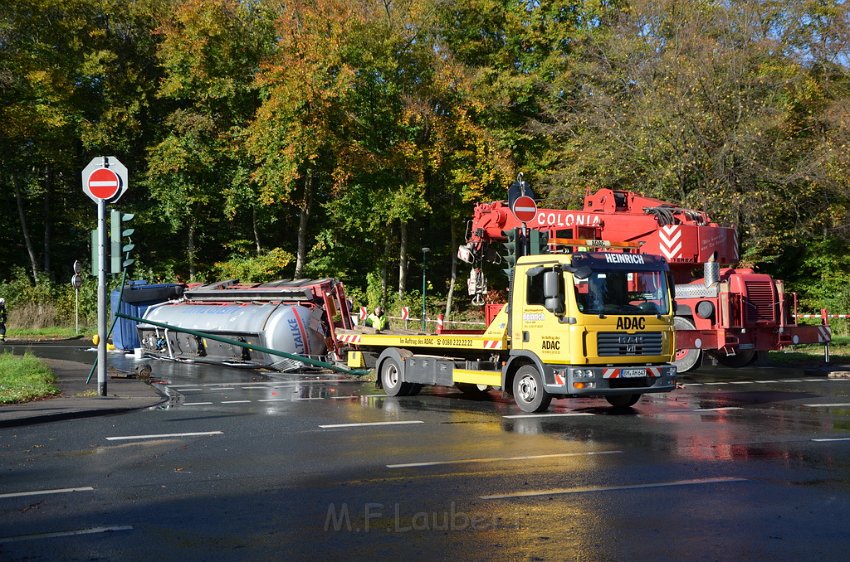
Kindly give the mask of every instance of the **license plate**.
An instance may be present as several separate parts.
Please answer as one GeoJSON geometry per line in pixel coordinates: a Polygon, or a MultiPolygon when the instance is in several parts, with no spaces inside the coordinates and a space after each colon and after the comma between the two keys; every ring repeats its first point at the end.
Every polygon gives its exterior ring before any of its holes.
{"type": "Polygon", "coordinates": [[[646,369],[621,369],[620,376],[622,378],[631,378],[646,377],[646,369]]]}

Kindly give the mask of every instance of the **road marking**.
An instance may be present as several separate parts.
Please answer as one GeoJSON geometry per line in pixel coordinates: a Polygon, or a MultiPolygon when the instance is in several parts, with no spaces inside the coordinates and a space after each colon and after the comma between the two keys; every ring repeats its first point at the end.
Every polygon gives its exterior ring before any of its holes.
{"type": "Polygon", "coordinates": [[[727,382],[708,382],[703,384],[707,385],[723,385],[730,384],[727,382]]]}
{"type": "Polygon", "coordinates": [[[525,456],[483,458],[456,460],[394,464],[386,465],[389,468],[403,468],[422,467],[444,465],[496,462],[540,459],[566,457],[591,456],[596,455],[622,454],[621,450],[610,451],[571,453],[552,454],[525,456]]]}
{"type": "Polygon", "coordinates": [[[299,398],[294,398],[294,401],[301,401],[320,400],[324,400],[327,398],[323,397],[297,397],[299,398]]]}
{"type": "Polygon", "coordinates": [[[759,381],[754,381],[759,384],[764,384],[777,383],[780,381],[772,380],[757,380],[759,381]]]}
{"type": "Polygon", "coordinates": [[[752,381],[732,381],[734,382],[730,382],[730,384],[743,385],[754,384],[754,382],[752,381]]]}
{"type": "Polygon", "coordinates": [[[560,413],[538,414],[509,415],[502,416],[507,419],[541,418],[548,417],[564,417],[587,416],[592,416],[596,414],[584,412],[572,412],[570,413],[560,413]]]}
{"type": "Polygon", "coordinates": [[[208,405],[212,405],[212,402],[195,402],[193,403],[183,403],[182,406],[195,406],[208,405]]]}
{"type": "Polygon", "coordinates": [[[94,487],[80,487],[76,488],[50,489],[44,490],[40,490],[25,492],[20,492],[0,494],[0,499],[7,498],[11,498],[41,495],[55,494],[79,492],[90,491],[94,491],[94,487]]]}
{"type": "Polygon", "coordinates": [[[185,433],[163,434],[140,435],[130,436],[125,436],[107,437],[106,439],[111,441],[126,440],[135,440],[150,439],[167,438],[201,436],[223,435],[223,431],[211,431],[209,432],[193,432],[185,433]]]}
{"type": "Polygon", "coordinates": [[[261,389],[266,390],[268,389],[268,385],[264,386],[246,386],[240,387],[244,390],[255,389],[261,389]]]}
{"type": "Polygon", "coordinates": [[[372,422],[360,423],[334,424],[320,425],[318,426],[323,429],[342,428],[365,427],[373,426],[392,425],[420,424],[424,424],[424,421],[418,420],[409,420],[407,421],[372,422]]]}
{"type": "Polygon", "coordinates": [[[249,403],[252,401],[250,400],[233,400],[231,401],[222,401],[221,404],[232,404],[249,403]]]}
{"type": "Polygon", "coordinates": [[[788,379],[781,381],[783,382],[796,383],[805,382],[805,381],[797,379],[788,379]]]}
{"type": "Polygon", "coordinates": [[[63,537],[94,534],[121,531],[129,531],[133,530],[133,526],[111,526],[107,527],[99,527],[62,532],[44,533],[38,534],[24,535],[13,537],[6,537],[0,538],[0,543],[8,543],[32,540],[63,537]]]}
{"type": "Polygon", "coordinates": [[[173,388],[179,392],[198,391],[202,391],[205,389],[199,388],[179,388],[179,389],[172,387],[173,388]]]}
{"type": "Polygon", "coordinates": [[[812,441],[817,442],[829,442],[846,441],[850,441],[850,437],[846,437],[844,438],[820,438],[812,439],[812,441]]]}
{"type": "Polygon", "coordinates": [[[850,403],[828,403],[826,404],[803,404],[804,407],[814,408],[823,407],[850,407],[850,403]]]}
{"type": "Polygon", "coordinates": [[[704,384],[702,383],[694,383],[686,382],[683,384],[687,387],[692,386],[701,386],[704,384]]]}
{"type": "Polygon", "coordinates": [[[717,408],[710,408],[694,409],[693,412],[718,412],[736,410],[741,410],[744,408],[738,407],[719,407],[717,408]]]}
{"type": "Polygon", "coordinates": [[[221,387],[219,388],[209,388],[206,390],[213,391],[218,391],[235,390],[235,387],[221,387]]]}
{"type": "Polygon", "coordinates": [[[331,399],[345,399],[356,398],[359,396],[357,395],[352,395],[348,396],[333,396],[329,398],[331,399]]]}
{"type": "Polygon", "coordinates": [[[289,398],[277,398],[273,399],[259,399],[258,402],[289,402],[293,401],[289,398]]]}
{"type": "Polygon", "coordinates": [[[481,499],[503,499],[527,497],[536,497],[540,496],[614,491],[646,489],[694,485],[703,485],[721,483],[743,482],[748,480],[743,478],[729,477],[721,477],[719,478],[710,478],[643,484],[619,486],[594,486],[571,488],[561,488],[545,490],[511,492],[513,493],[480,496],[481,499]]]}

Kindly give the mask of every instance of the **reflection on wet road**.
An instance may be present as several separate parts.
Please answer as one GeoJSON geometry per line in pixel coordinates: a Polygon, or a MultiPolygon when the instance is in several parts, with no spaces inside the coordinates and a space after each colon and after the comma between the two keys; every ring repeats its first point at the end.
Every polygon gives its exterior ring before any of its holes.
{"type": "MultiPolygon", "coordinates": [[[[68,521],[86,521],[86,529],[121,528],[97,538],[59,538],[66,557],[128,558],[141,547],[149,557],[239,559],[309,559],[674,560],[846,558],[850,532],[850,381],[763,368],[736,371],[706,368],[684,377],[684,388],[667,395],[647,395],[632,409],[614,410],[602,399],[555,400],[546,414],[526,415],[496,390],[471,397],[453,389],[426,389],[417,397],[389,398],[372,382],[326,373],[281,374],[148,360],[158,385],[171,398],[163,407],[134,414],[0,432],[0,456],[4,477],[0,486],[0,558],[54,559],[49,539],[6,539],[83,528],[68,521]],[[42,504],[9,495],[34,488],[84,491],[47,494],[42,504]]],[[[131,372],[138,363],[130,356],[110,355],[110,367],[131,372]]],[[[64,350],[61,358],[94,356],[78,350],[64,350]]]]}

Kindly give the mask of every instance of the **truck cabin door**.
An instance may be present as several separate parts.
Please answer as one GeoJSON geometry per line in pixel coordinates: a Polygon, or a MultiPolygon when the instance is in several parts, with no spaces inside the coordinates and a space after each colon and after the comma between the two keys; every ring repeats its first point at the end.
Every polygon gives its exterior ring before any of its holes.
{"type": "Polygon", "coordinates": [[[537,267],[528,270],[528,274],[517,280],[526,282],[524,287],[514,287],[520,290],[515,293],[515,310],[521,310],[521,314],[515,319],[511,345],[516,349],[523,349],[537,354],[546,363],[565,362],[569,354],[569,340],[565,324],[560,324],[559,319],[564,315],[566,294],[563,273],[559,270],[537,267]]]}

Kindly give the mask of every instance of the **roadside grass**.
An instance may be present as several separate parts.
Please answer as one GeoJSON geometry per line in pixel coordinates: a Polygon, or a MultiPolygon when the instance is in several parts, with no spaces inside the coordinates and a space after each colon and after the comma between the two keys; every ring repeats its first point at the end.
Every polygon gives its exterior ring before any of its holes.
{"type": "MultiPolygon", "coordinates": [[[[779,365],[810,365],[814,363],[822,363],[824,355],[824,346],[816,344],[809,344],[805,345],[792,346],[780,351],[773,351],[769,352],[769,360],[773,363],[779,365]]],[[[846,336],[834,336],[830,345],[830,363],[835,364],[850,364],[850,337],[846,336]]]]}
{"type": "Polygon", "coordinates": [[[82,327],[79,334],[76,332],[74,327],[54,326],[56,327],[30,328],[24,328],[8,327],[6,336],[8,340],[13,340],[44,341],[70,339],[90,333],[82,327]]]}
{"type": "Polygon", "coordinates": [[[22,403],[58,394],[60,389],[55,385],[56,378],[53,372],[34,355],[27,353],[23,356],[16,356],[9,352],[2,352],[0,356],[0,404],[22,403]]]}

